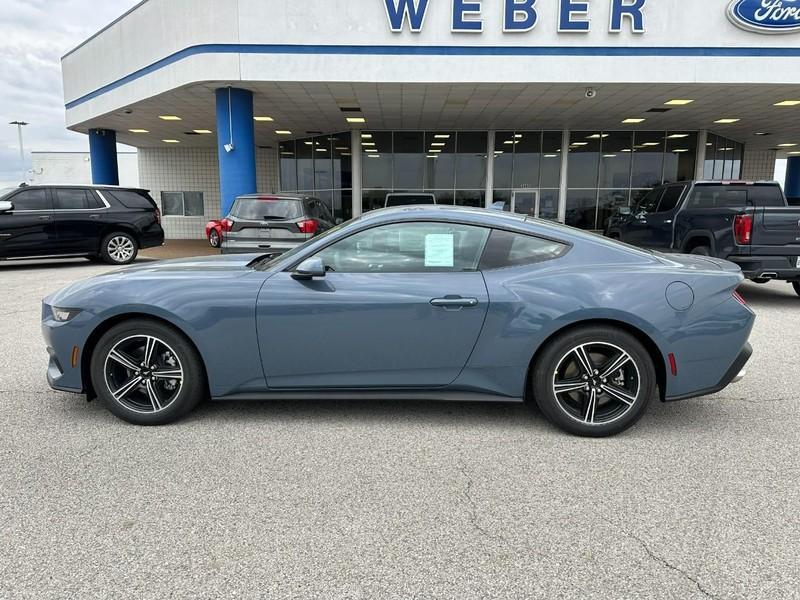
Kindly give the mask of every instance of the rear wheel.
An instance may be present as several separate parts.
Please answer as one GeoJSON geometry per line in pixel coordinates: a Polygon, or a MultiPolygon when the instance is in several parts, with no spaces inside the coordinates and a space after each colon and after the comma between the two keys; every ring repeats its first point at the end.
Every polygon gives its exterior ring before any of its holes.
{"type": "Polygon", "coordinates": [[[209,242],[211,246],[215,248],[219,248],[220,244],[220,237],[218,232],[216,229],[212,229],[209,234],[209,242]]]}
{"type": "Polygon", "coordinates": [[[792,285],[794,289],[798,296],[800,296],[800,282],[792,282],[792,285]]]}
{"type": "Polygon", "coordinates": [[[136,241],[130,234],[122,232],[115,232],[106,236],[101,243],[100,251],[100,255],[103,261],[109,264],[116,265],[124,265],[129,264],[135,260],[138,254],[138,245],[136,241]]]}
{"type": "Polygon", "coordinates": [[[565,333],[549,343],[538,358],[533,371],[533,392],[537,405],[549,420],[562,429],[572,434],[589,437],[604,437],[614,435],[628,429],[641,418],[650,400],[656,394],[656,379],[654,367],[647,351],[635,337],[619,329],[596,326],[588,326],[565,333]]]}
{"type": "Polygon", "coordinates": [[[197,352],[184,336],[167,326],[154,321],[134,319],[115,326],[102,336],[93,352],[90,369],[93,387],[97,395],[111,412],[123,420],[140,425],[161,425],[175,421],[193,409],[206,395],[207,385],[204,368],[197,352]]]}

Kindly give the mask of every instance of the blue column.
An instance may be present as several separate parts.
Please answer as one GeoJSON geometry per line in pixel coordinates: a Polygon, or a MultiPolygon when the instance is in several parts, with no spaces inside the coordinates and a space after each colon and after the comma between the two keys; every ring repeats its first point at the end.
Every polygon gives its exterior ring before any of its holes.
{"type": "Polygon", "coordinates": [[[787,168],[785,186],[785,193],[788,199],[800,199],[800,157],[789,157],[787,163],[787,168]]]}
{"type": "Polygon", "coordinates": [[[217,134],[218,142],[220,184],[221,200],[221,217],[228,214],[237,196],[257,192],[253,111],[253,96],[251,91],[234,88],[222,88],[216,90],[217,134]]]}
{"type": "Polygon", "coordinates": [[[91,163],[92,180],[95,185],[119,185],[119,178],[116,141],[116,132],[111,130],[97,129],[91,129],[89,133],[90,159],[91,163]]]}

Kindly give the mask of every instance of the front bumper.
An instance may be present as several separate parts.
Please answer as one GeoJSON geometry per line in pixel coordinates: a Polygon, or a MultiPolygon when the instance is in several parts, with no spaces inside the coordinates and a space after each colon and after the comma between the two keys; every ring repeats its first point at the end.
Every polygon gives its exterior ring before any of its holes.
{"type": "Polygon", "coordinates": [[[73,393],[83,393],[87,390],[83,379],[83,351],[86,344],[92,316],[88,313],[81,313],[69,322],[58,322],[53,319],[50,306],[44,302],[42,309],[42,316],[41,329],[49,357],[46,376],[49,386],[55,390],[73,393]],[[77,347],[77,359],[73,367],[72,361],[73,349],[77,347]]]}
{"type": "Polygon", "coordinates": [[[747,342],[733,363],[718,384],[710,388],[687,394],[678,396],[666,397],[666,402],[678,401],[710,395],[720,392],[731,384],[740,381],[746,374],[745,366],[753,354],[753,349],[750,343],[747,342]]]}

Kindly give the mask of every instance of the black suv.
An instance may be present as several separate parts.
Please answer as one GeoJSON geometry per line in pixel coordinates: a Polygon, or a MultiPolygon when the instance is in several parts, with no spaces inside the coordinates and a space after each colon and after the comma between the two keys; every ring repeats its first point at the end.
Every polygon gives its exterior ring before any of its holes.
{"type": "Polygon", "coordinates": [[[160,211],[146,190],[106,186],[23,186],[18,188],[0,190],[0,260],[28,258],[82,256],[116,265],[130,264],[136,257],[140,249],[164,245],[164,233],[160,223],[160,211]]]}

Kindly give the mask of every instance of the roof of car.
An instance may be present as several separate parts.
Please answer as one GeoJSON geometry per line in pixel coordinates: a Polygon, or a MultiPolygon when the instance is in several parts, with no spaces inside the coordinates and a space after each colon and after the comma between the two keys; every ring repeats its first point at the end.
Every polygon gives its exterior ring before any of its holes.
{"type": "Polygon", "coordinates": [[[149,192],[147,189],[135,186],[120,186],[97,184],[84,184],[68,183],[64,184],[56,183],[47,183],[45,184],[31,184],[8,189],[18,190],[46,188],[71,188],[88,189],[111,190],[119,190],[140,191],[149,192]]]}

